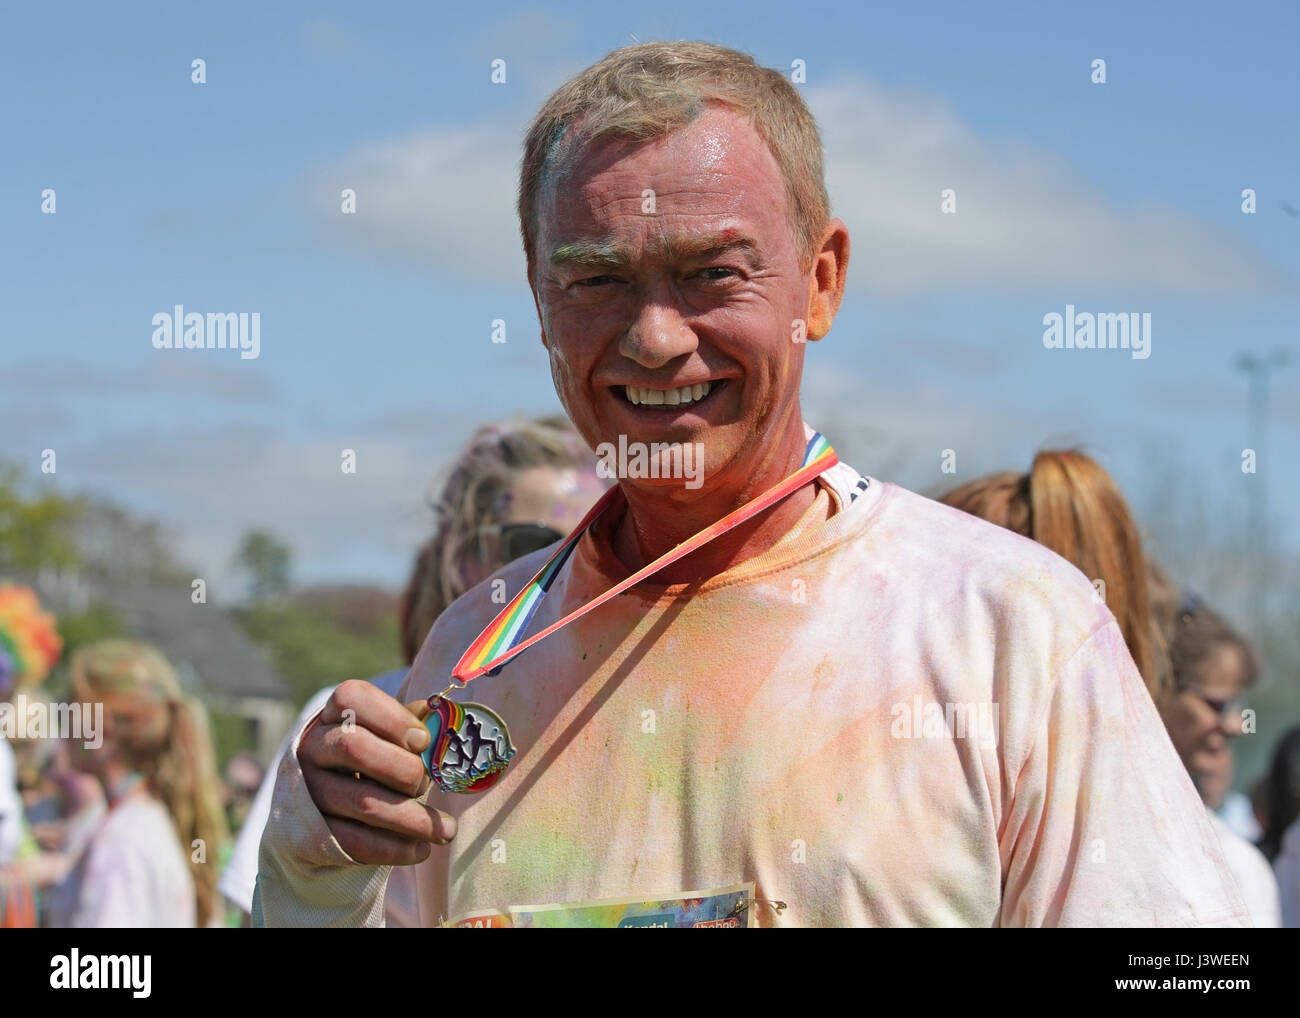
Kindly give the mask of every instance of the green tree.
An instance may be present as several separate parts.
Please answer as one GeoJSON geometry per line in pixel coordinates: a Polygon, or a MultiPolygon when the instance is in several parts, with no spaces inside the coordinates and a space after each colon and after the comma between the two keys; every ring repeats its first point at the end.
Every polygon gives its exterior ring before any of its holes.
{"type": "Polygon", "coordinates": [[[248,635],[268,647],[274,668],[290,689],[295,705],[299,708],[319,689],[350,679],[365,678],[401,665],[397,620],[395,614],[381,619],[373,632],[363,634],[351,632],[340,624],[339,617],[327,610],[305,608],[290,598],[276,603],[258,603],[232,613],[248,635]]]}
{"type": "Polygon", "coordinates": [[[289,591],[292,553],[287,545],[268,532],[254,529],[245,535],[236,554],[236,565],[249,576],[249,600],[254,601],[263,601],[284,596],[289,591]]]}
{"type": "Polygon", "coordinates": [[[81,500],[64,498],[52,493],[31,496],[24,494],[20,467],[0,464],[0,572],[32,574],[43,568],[74,568],[80,563],[73,529],[85,510],[81,500]]]}

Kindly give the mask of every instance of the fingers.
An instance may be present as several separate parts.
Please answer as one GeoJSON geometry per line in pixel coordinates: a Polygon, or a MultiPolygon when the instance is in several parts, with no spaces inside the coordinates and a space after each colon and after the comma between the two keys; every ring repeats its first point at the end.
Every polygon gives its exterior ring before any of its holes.
{"type": "Polygon", "coordinates": [[[450,815],[368,779],[359,779],[332,771],[315,769],[310,775],[304,770],[310,793],[327,820],[333,818],[351,820],[416,841],[446,844],[455,835],[455,821],[450,815]]]}
{"type": "Polygon", "coordinates": [[[433,851],[430,843],[413,841],[387,831],[371,827],[353,820],[327,817],[326,823],[332,835],[347,854],[358,863],[369,865],[413,865],[425,861],[433,851]]]}
{"type": "Polygon", "coordinates": [[[428,746],[429,738],[427,730],[402,704],[369,682],[358,680],[347,680],[336,688],[320,714],[321,723],[328,724],[350,721],[364,727],[387,741],[417,753],[421,752],[428,746]]]}
{"type": "Polygon", "coordinates": [[[428,787],[430,780],[421,757],[416,754],[384,740],[359,724],[352,727],[336,725],[318,725],[304,737],[300,745],[299,758],[306,771],[307,766],[325,770],[336,770],[349,774],[358,773],[390,788],[408,798],[419,798],[428,787]]]}
{"type": "Polygon", "coordinates": [[[364,864],[409,865],[426,860],[433,844],[446,844],[455,836],[455,819],[422,801],[431,789],[431,780],[420,755],[431,739],[420,717],[428,712],[422,700],[407,707],[368,682],[348,681],[336,688],[324,708],[299,740],[298,757],[307,789],[334,837],[351,858],[364,864]]]}

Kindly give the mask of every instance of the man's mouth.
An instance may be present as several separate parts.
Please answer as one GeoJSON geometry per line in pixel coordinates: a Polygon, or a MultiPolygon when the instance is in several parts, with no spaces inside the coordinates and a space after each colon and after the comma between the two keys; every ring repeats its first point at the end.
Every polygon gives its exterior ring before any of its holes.
{"type": "Polygon", "coordinates": [[[616,391],[621,391],[624,400],[633,406],[663,410],[672,410],[695,406],[707,400],[711,394],[725,386],[725,380],[716,380],[668,389],[660,389],[631,385],[615,386],[616,391]]]}

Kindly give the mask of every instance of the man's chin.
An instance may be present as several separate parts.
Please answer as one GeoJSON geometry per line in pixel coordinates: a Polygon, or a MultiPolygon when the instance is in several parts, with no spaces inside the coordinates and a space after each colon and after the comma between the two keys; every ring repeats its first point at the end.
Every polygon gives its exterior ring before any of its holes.
{"type": "Polygon", "coordinates": [[[602,443],[597,448],[597,474],[603,478],[615,481],[626,490],[643,491],[658,498],[669,498],[679,494],[686,498],[710,491],[710,479],[704,468],[709,461],[704,443],[640,443],[617,439],[612,442],[602,443]]]}

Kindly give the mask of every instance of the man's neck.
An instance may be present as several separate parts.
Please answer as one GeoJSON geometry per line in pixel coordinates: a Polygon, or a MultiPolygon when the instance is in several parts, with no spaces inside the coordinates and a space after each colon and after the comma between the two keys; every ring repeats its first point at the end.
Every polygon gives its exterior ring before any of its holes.
{"type": "MultiPolygon", "coordinates": [[[[771,463],[758,484],[749,483],[743,490],[717,487],[703,497],[686,500],[679,489],[623,485],[627,508],[613,535],[613,552],[629,571],[638,570],[796,472],[802,460],[802,445],[796,446],[795,452],[771,463]]],[[[815,481],[807,483],[775,504],[655,574],[654,582],[665,584],[687,583],[708,579],[768,550],[787,534],[811,507],[817,492],[815,481]]]]}

